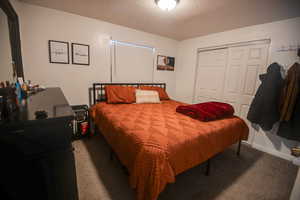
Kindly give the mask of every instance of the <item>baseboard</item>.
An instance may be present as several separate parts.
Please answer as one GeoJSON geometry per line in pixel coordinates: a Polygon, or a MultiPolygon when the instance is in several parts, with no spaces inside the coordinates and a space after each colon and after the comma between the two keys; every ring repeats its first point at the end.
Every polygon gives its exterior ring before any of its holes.
{"type": "Polygon", "coordinates": [[[276,156],[289,161],[293,161],[295,158],[294,156],[287,154],[274,150],[267,148],[261,145],[256,144],[254,143],[255,144],[250,145],[254,148],[263,152],[276,156]]]}

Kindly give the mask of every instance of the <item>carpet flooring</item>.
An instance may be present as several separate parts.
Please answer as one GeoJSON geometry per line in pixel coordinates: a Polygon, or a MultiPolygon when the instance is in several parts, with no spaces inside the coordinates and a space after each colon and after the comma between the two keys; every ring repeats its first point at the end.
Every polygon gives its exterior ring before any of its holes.
{"type": "MultiPolygon", "coordinates": [[[[176,182],[167,186],[160,196],[158,200],[288,200],[295,180],[298,168],[289,162],[284,160],[243,145],[241,151],[240,157],[236,157],[236,146],[234,145],[224,152],[214,157],[211,161],[211,172],[210,176],[205,176],[205,163],[176,176],[176,182]]],[[[119,162],[115,158],[112,162],[109,158],[109,148],[102,135],[98,135],[73,142],[75,150],[75,157],[79,198],[81,200],[135,200],[135,192],[130,187],[128,181],[128,177],[124,172],[119,162]]]]}

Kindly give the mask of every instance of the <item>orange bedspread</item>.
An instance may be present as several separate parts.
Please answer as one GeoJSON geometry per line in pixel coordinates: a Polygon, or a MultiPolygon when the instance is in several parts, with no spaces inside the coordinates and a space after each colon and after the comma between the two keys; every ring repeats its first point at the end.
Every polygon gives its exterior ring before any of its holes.
{"type": "Polygon", "coordinates": [[[137,200],[154,200],[158,198],[160,192],[165,188],[166,184],[174,182],[176,175],[205,161],[241,139],[247,139],[248,135],[248,128],[246,124],[242,119],[235,117],[209,122],[202,122],[176,112],[176,107],[184,104],[179,102],[170,100],[161,102],[163,104],[116,104],[98,103],[91,108],[91,115],[94,122],[118,156],[121,162],[128,168],[130,175],[130,183],[137,191],[137,200]]]}

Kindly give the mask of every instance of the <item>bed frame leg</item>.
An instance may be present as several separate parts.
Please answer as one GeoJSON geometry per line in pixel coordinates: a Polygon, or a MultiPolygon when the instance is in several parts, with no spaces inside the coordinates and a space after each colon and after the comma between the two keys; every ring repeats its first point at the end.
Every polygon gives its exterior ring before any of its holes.
{"type": "Polygon", "coordinates": [[[89,136],[95,135],[96,131],[96,127],[94,123],[93,122],[92,118],[90,116],[88,122],[89,132],[89,136]]]}
{"type": "Polygon", "coordinates": [[[113,151],[114,150],[110,149],[110,159],[112,162],[113,159],[113,155],[114,157],[113,152],[113,151]]]}
{"type": "Polygon", "coordinates": [[[205,175],[208,176],[210,175],[210,159],[207,160],[207,165],[205,175]]]}
{"type": "Polygon", "coordinates": [[[241,144],[241,140],[239,140],[237,152],[237,156],[240,156],[241,144]]]}

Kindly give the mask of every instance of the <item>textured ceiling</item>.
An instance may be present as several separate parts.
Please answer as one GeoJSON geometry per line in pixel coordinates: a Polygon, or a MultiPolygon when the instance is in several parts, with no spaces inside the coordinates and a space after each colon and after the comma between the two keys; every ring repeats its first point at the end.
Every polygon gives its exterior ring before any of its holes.
{"type": "Polygon", "coordinates": [[[98,19],[140,30],[179,40],[187,39],[193,37],[206,35],[212,33],[220,32],[237,28],[291,18],[300,16],[300,0],[181,0],[178,6],[173,10],[169,12],[160,10],[153,0],[21,0],[21,1],[37,5],[64,11],[84,16],[98,19]]]}

